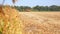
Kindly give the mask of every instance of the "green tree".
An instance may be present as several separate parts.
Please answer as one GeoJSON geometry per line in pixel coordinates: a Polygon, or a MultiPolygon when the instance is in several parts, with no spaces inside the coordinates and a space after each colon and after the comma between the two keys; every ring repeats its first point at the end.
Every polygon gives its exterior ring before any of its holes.
{"type": "Polygon", "coordinates": [[[40,6],[36,5],[38,6],[33,7],[33,10],[37,11],[35,10],[40,11],[40,6]]]}

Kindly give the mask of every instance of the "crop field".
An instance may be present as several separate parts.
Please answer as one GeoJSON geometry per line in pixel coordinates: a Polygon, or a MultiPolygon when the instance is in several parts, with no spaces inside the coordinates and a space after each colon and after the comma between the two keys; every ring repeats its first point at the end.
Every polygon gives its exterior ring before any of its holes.
{"type": "Polygon", "coordinates": [[[1,11],[0,9],[0,34],[60,34],[60,12],[19,12],[18,10],[10,8],[11,7],[7,7],[3,8],[4,15],[1,11]]]}
{"type": "Polygon", "coordinates": [[[23,31],[23,34],[60,34],[60,12],[20,12],[20,17],[25,27],[23,29],[24,33],[23,31]]]}

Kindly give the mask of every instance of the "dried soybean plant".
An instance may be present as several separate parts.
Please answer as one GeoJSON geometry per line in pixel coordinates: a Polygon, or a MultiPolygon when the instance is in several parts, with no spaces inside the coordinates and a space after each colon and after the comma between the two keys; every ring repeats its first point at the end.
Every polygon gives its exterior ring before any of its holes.
{"type": "MultiPolygon", "coordinates": [[[[12,9],[12,8],[8,6],[9,7],[2,7],[4,6],[4,2],[7,0],[3,0],[2,4],[0,6],[0,34],[15,34],[19,33],[22,34],[20,33],[22,32],[18,31],[22,29],[17,30],[19,29],[17,28],[20,28],[20,20],[19,22],[18,12],[14,9],[12,9]],[[14,12],[13,13],[13,11],[14,11],[14,12]]],[[[16,4],[14,3],[18,0],[12,0],[13,4],[16,4]]]]}

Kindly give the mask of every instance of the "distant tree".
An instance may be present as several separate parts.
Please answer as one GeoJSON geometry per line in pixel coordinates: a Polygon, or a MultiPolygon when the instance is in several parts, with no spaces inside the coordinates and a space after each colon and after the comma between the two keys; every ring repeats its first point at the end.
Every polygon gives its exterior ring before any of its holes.
{"type": "Polygon", "coordinates": [[[24,11],[30,12],[31,11],[31,7],[27,6],[24,6],[24,11]]]}
{"type": "Polygon", "coordinates": [[[32,7],[32,8],[28,6],[16,6],[15,8],[19,10],[20,11],[27,11],[31,10],[36,11],[60,11],[60,6],[53,5],[48,7],[49,6],[40,6],[39,5],[32,7]]]}
{"type": "Polygon", "coordinates": [[[58,11],[59,7],[55,5],[53,5],[48,8],[52,11],[58,11]]]}
{"type": "Polygon", "coordinates": [[[44,11],[45,9],[45,7],[44,6],[40,6],[40,11],[44,11]]]}
{"type": "Polygon", "coordinates": [[[20,11],[24,11],[31,10],[31,7],[27,6],[15,6],[16,9],[20,11]]]}
{"type": "Polygon", "coordinates": [[[40,6],[38,5],[34,7],[33,6],[33,10],[37,10],[40,11],[40,6]]]}
{"type": "Polygon", "coordinates": [[[58,6],[58,11],[60,11],[60,6],[58,6]]]}
{"type": "Polygon", "coordinates": [[[49,11],[49,7],[48,6],[44,6],[44,10],[43,8],[44,11],[49,11]]]}

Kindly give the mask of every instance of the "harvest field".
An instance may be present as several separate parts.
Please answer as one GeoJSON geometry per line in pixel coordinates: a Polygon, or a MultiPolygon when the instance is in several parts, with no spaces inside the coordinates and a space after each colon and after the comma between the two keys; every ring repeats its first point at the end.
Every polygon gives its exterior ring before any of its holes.
{"type": "MultiPolygon", "coordinates": [[[[5,8],[3,8],[4,15],[2,12],[0,12],[0,34],[60,34],[60,12],[20,12],[17,10],[10,7],[5,7],[5,8]]],[[[1,10],[0,11],[1,11],[1,10]]]]}
{"type": "Polygon", "coordinates": [[[60,34],[60,12],[20,12],[20,17],[22,21],[23,22],[25,27],[24,26],[23,32],[24,30],[24,34],[60,34]]]}
{"type": "Polygon", "coordinates": [[[34,1],[36,0],[31,1],[33,0],[0,0],[0,34],[60,34],[60,6],[59,1],[55,0],[56,1],[52,1],[46,0],[44,3],[44,0],[38,0],[34,1]],[[23,3],[20,2],[22,1],[23,3]],[[18,3],[18,1],[19,1],[19,2],[18,3]],[[41,2],[40,3],[40,1],[41,1],[41,2]],[[26,3],[27,3],[27,4],[26,5],[26,3]],[[45,4],[46,4],[46,5],[45,6],[45,4]]]}

